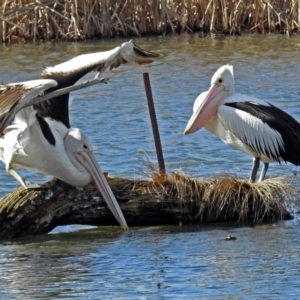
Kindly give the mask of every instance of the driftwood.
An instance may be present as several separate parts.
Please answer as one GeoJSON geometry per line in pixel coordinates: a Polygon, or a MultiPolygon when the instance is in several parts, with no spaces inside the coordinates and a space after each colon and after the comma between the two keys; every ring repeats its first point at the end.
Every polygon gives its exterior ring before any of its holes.
{"type": "MultiPolygon", "coordinates": [[[[234,221],[243,222],[250,221],[254,222],[273,221],[292,218],[290,214],[285,207],[286,201],[293,193],[292,185],[282,181],[267,180],[260,184],[255,184],[228,176],[216,179],[199,180],[191,179],[181,174],[175,174],[161,180],[157,178],[153,180],[132,180],[116,178],[107,178],[128,223],[129,227],[135,226],[206,222],[234,221]]],[[[0,202],[0,238],[5,239],[35,234],[48,233],[57,226],[75,224],[105,226],[118,225],[96,187],[92,184],[80,190],[56,179],[52,179],[38,190],[26,190],[20,187],[10,194],[6,195],[0,202]]]]}
{"type": "MultiPolygon", "coordinates": [[[[59,180],[55,179],[43,185],[40,190],[26,190],[20,187],[12,193],[5,196],[0,203],[0,238],[13,238],[32,234],[47,233],[57,226],[62,225],[79,224],[105,226],[118,225],[98,190],[93,183],[81,190],[71,186],[59,180]]],[[[108,178],[109,183],[117,199],[127,221],[130,226],[141,225],[176,223],[176,216],[169,209],[164,209],[163,204],[153,198],[153,193],[148,190],[149,183],[145,180],[145,187],[143,187],[143,181],[139,181],[138,186],[138,190],[135,186],[136,182],[132,180],[108,178]]]]}

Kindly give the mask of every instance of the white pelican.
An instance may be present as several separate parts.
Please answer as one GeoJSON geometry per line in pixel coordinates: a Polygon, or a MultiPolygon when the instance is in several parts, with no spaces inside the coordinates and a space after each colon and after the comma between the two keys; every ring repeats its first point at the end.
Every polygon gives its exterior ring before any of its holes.
{"type": "Polygon", "coordinates": [[[259,99],[241,94],[235,93],[233,66],[229,65],[225,65],[218,69],[213,76],[211,80],[211,86],[209,90],[199,95],[194,104],[193,113],[185,129],[184,134],[193,133],[203,127],[219,137],[225,143],[252,156],[253,158],[253,165],[250,177],[250,181],[255,181],[261,159],[263,166],[258,182],[263,181],[270,162],[290,162],[297,166],[300,166],[300,125],[293,117],[269,103],[259,99]]]}
{"type": "Polygon", "coordinates": [[[48,93],[72,85],[83,76],[93,70],[98,71],[98,75],[107,69],[111,69],[118,66],[122,63],[130,62],[145,63],[152,62],[152,58],[158,57],[158,54],[147,52],[139,48],[130,41],[110,51],[81,55],[57,66],[46,68],[41,75],[43,79],[0,86],[0,158],[5,164],[7,172],[21,183],[25,188],[36,188],[37,185],[29,183],[18,174],[14,168],[18,167],[31,169],[41,173],[51,175],[76,187],[82,187],[94,180],[112,212],[118,221],[126,229],[127,224],[119,206],[100,168],[97,164],[92,151],[92,146],[86,135],[79,128],[71,128],[69,121],[69,93],[41,102],[35,97],[43,92],[48,93]]]}

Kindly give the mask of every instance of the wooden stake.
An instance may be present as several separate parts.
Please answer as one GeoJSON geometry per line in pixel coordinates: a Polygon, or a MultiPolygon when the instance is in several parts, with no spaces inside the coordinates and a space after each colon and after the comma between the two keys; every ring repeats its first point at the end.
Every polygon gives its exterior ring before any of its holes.
{"type": "Polygon", "coordinates": [[[152,94],[150,82],[149,75],[148,73],[143,73],[143,76],[145,88],[147,99],[148,106],[150,117],[152,128],[155,145],[158,162],[160,173],[161,175],[165,175],[166,173],[164,159],[161,144],[158,126],[156,116],[154,104],[152,94]]]}

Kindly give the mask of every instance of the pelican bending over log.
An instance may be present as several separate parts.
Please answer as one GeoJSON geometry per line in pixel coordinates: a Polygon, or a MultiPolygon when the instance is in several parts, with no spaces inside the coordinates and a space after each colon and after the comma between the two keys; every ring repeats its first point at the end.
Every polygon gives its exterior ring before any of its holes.
{"type": "Polygon", "coordinates": [[[4,85],[0,85],[0,159],[5,163],[6,171],[17,180],[26,188],[36,188],[37,185],[29,183],[15,171],[16,167],[31,169],[47,175],[51,175],[76,187],[82,187],[94,180],[104,198],[115,217],[123,227],[127,229],[127,224],[119,206],[92,152],[92,146],[87,136],[79,128],[71,128],[69,121],[69,93],[40,102],[37,96],[43,93],[50,93],[56,90],[71,86],[84,75],[93,70],[102,73],[107,69],[111,69],[127,62],[148,63],[160,55],[151,52],[147,52],[139,48],[130,41],[110,51],[81,55],[59,65],[47,68],[43,71],[41,76],[43,79],[4,85]]]}
{"type": "Polygon", "coordinates": [[[184,134],[193,133],[203,127],[217,136],[225,143],[236,149],[243,151],[253,157],[253,165],[250,177],[250,181],[255,181],[261,159],[263,166],[258,182],[264,180],[268,168],[269,162],[290,162],[296,166],[300,166],[300,125],[293,117],[269,103],[256,98],[241,94],[235,93],[233,66],[227,65],[221,67],[216,71],[211,80],[211,86],[209,90],[199,95],[194,104],[193,113],[185,129],[184,134]]]}

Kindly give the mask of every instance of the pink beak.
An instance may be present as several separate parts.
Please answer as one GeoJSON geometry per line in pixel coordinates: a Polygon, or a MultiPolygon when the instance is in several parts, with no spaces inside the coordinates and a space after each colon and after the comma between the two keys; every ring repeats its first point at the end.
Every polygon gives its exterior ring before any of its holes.
{"type": "Polygon", "coordinates": [[[212,85],[207,93],[206,97],[204,98],[199,107],[195,110],[188,123],[185,129],[184,134],[185,135],[195,132],[205,126],[207,123],[214,115],[217,111],[218,107],[222,104],[223,100],[227,97],[227,92],[224,86],[220,85],[212,85]]]}
{"type": "Polygon", "coordinates": [[[90,173],[93,179],[101,193],[108,206],[116,219],[122,227],[126,230],[128,229],[127,224],[120,207],[105,177],[92,152],[85,152],[83,151],[79,153],[75,153],[77,158],[86,168],[90,173]]]}

